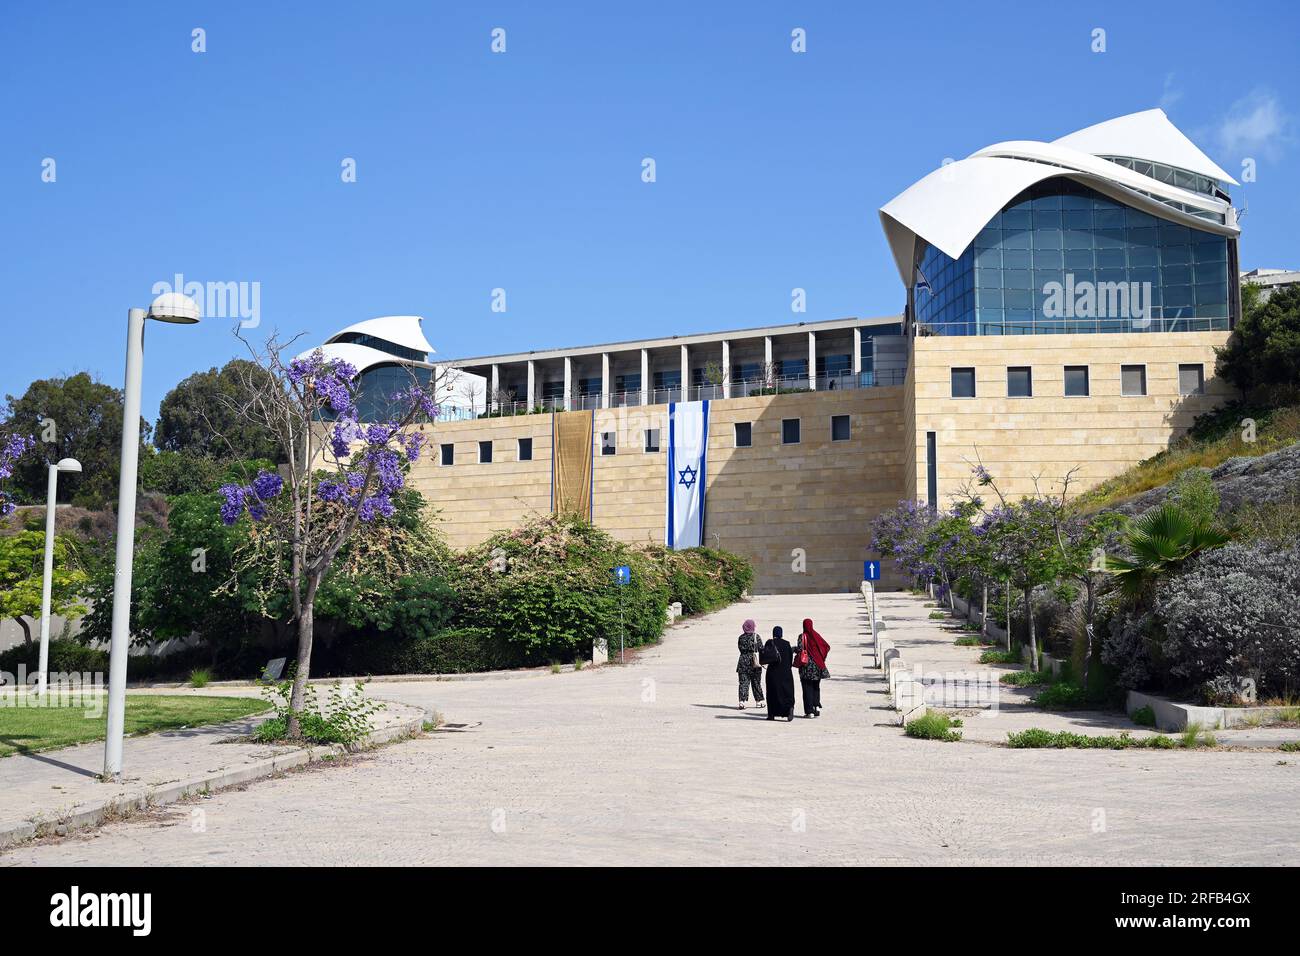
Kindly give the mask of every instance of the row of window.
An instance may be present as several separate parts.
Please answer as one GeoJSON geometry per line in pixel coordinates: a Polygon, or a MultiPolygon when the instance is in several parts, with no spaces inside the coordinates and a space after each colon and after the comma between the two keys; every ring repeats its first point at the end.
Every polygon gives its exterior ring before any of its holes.
{"type": "MultiPolygon", "coordinates": [[[[847,441],[851,439],[851,417],[847,414],[830,416],[830,435],[832,442],[847,441]]],[[[782,419],[781,426],[782,444],[799,444],[801,440],[801,418],[782,419]]],[[[753,443],[752,422],[735,422],[733,426],[734,445],[738,448],[751,447],[753,443]]],[[[643,451],[648,454],[661,452],[661,429],[644,429],[643,436],[643,451]]],[[[603,457],[617,454],[617,432],[603,432],[600,436],[600,452],[603,457]]],[[[533,438],[518,438],[517,443],[517,461],[533,461],[533,438]]],[[[478,444],[478,464],[492,463],[494,455],[494,444],[492,440],[480,440],[478,444]]],[[[455,465],[455,443],[441,443],[439,463],[443,466],[455,465]]]]}
{"type": "MultiPolygon", "coordinates": [[[[1034,395],[1032,366],[1007,366],[1007,397],[1028,398],[1034,395]]],[[[1088,365],[1064,366],[1064,382],[1063,393],[1065,397],[1082,397],[1090,395],[1090,374],[1088,365]]],[[[1146,364],[1121,365],[1121,396],[1145,396],[1147,392],[1146,364]]],[[[1201,363],[1179,364],[1178,370],[1179,390],[1180,396],[1204,393],[1204,368],[1201,363]]],[[[951,371],[951,394],[953,398],[976,398],[975,371],[974,367],[953,367],[951,371]]]]}

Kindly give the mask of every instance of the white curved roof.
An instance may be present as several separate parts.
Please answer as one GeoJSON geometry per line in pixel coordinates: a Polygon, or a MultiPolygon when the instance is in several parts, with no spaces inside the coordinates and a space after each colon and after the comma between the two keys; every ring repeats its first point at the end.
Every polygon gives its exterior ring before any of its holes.
{"type": "MultiPolygon", "coordinates": [[[[377,365],[384,364],[420,365],[424,364],[403,359],[390,353],[367,346],[354,343],[344,343],[328,342],[318,347],[327,360],[340,359],[355,367],[359,374],[377,365]]],[[[312,349],[300,354],[298,358],[305,358],[316,350],[312,349]]]]}
{"type": "Polygon", "coordinates": [[[341,336],[351,333],[373,336],[403,347],[423,352],[427,354],[435,351],[424,335],[422,329],[422,316],[385,316],[366,320],[344,328],[326,340],[326,344],[335,343],[341,336]]]}
{"type": "Polygon", "coordinates": [[[1127,156],[1177,167],[1234,185],[1238,182],[1216,164],[1175,126],[1161,109],[1153,109],[1110,119],[1059,138],[1053,143],[1091,154],[1127,156]]]}
{"type": "Polygon", "coordinates": [[[995,214],[1019,193],[1042,180],[1062,175],[1163,219],[1226,235],[1238,234],[1229,204],[1211,197],[1181,189],[1098,157],[1102,154],[1132,157],[1186,169],[1217,179],[1236,183],[1173,126],[1159,108],[1118,118],[1050,142],[1016,141],[994,144],[932,172],[882,207],[878,213],[903,283],[910,286],[916,237],[920,237],[952,258],[958,258],[995,214]],[[1225,216],[1223,225],[1177,210],[1152,196],[1225,216]]]}

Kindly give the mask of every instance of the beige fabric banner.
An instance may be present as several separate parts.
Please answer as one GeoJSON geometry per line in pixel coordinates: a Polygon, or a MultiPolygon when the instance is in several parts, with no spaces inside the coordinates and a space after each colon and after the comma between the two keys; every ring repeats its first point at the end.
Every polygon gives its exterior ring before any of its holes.
{"type": "Polygon", "coordinates": [[[590,521],[592,512],[592,476],[594,445],[594,414],[590,411],[553,413],[553,490],[552,513],[575,515],[590,521]]]}

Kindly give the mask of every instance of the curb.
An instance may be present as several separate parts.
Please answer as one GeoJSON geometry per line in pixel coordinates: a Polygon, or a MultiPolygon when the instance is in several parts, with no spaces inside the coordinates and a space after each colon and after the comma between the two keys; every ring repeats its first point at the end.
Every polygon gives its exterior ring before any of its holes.
{"type": "MultiPolygon", "coordinates": [[[[300,747],[247,765],[209,773],[105,800],[81,805],[57,819],[0,823],[0,852],[34,838],[53,834],[61,827],[66,832],[96,826],[120,816],[173,803],[196,793],[220,790],[271,777],[286,770],[318,761],[327,756],[342,756],[348,752],[341,744],[300,747]]],[[[368,749],[420,731],[425,722],[433,718],[429,712],[423,711],[418,715],[373,731],[365,737],[358,750],[368,749]]]]}
{"type": "MultiPolygon", "coordinates": [[[[447,682],[526,679],[535,677],[554,676],[554,671],[547,667],[494,671],[440,674],[357,675],[319,678],[309,678],[308,683],[325,685],[343,681],[363,681],[368,684],[415,682],[447,682]]],[[[130,683],[127,690],[201,690],[204,688],[192,688],[184,681],[172,682],[130,683]]],[[[273,685],[252,679],[211,681],[203,687],[227,687],[257,689],[273,685]]],[[[576,672],[572,664],[561,665],[561,673],[571,673],[576,672]]],[[[587,662],[581,667],[584,672],[600,666],[587,662]]]]}

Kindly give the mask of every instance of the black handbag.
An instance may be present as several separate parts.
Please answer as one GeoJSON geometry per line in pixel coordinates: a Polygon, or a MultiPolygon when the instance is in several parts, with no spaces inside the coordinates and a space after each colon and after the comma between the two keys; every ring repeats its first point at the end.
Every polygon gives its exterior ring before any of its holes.
{"type": "Polygon", "coordinates": [[[759,656],[759,664],[770,665],[779,663],[781,659],[780,651],[775,644],[774,640],[770,640],[764,644],[759,656]]]}

